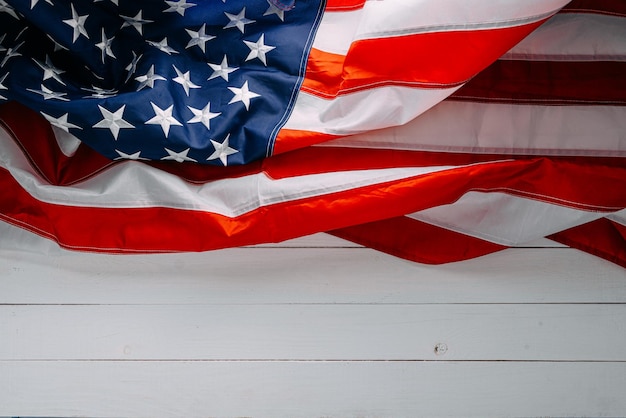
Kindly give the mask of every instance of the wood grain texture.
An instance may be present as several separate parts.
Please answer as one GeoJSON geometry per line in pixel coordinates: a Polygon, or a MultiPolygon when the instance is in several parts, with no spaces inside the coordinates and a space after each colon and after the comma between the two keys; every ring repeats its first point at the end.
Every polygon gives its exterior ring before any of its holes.
{"type": "Polygon", "coordinates": [[[120,417],[198,417],[202,416],[255,417],[499,417],[623,416],[626,409],[626,363],[432,362],[91,362],[9,362],[1,361],[0,368],[1,378],[0,383],[0,415],[120,417]]]}
{"type": "Polygon", "coordinates": [[[197,254],[141,255],[117,257],[109,255],[64,253],[60,255],[45,255],[8,251],[0,252],[0,303],[45,304],[158,304],[361,303],[626,303],[626,274],[623,268],[579,251],[561,248],[537,249],[513,249],[464,262],[435,266],[413,263],[363,248],[237,248],[197,254]]]}
{"type": "Polygon", "coordinates": [[[0,334],[9,337],[0,347],[0,360],[62,359],[67,360],[385,360],[495,360],[626,361],[626,305],[571,304],[564,305],[334,305],[236,305],[52,306],[0,306],[0,334]],[[435,353],[436,344],[446,344],[447,352],[435,353]]]}
{"type": "Polygon", "coordinates": [[[322,235],[276,244],[195,254],[118,256],[63,252],[45,243],[35,252],[20,249],[20,231],[9,230],[18,245],[0,247],[0,416],[173,417],[465,417],[626,416],[626,272],[621,268],[581,252],[540,242],[529,248],[511,249],[470,261],[439,266],[418,265],[322,235]]]}

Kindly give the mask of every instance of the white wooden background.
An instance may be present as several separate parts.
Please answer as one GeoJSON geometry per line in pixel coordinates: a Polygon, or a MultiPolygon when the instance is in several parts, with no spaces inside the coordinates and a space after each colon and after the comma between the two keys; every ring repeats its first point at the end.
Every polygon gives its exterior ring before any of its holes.
{"type": "Polygon", "coordinates": [[[543,248],[548,240],[536,243],[536,248],[516,248],[473,260],[440,266],[414,264],[321,234],[274,246],[222,250],[208,253],[117,257],[53,251],[42,255],[23,249],[0,248],[0,416],[181,417],[207,416],[296,417],[432,417],[626,416],[626,270],[589,255],[563,247],[543,248]]]}

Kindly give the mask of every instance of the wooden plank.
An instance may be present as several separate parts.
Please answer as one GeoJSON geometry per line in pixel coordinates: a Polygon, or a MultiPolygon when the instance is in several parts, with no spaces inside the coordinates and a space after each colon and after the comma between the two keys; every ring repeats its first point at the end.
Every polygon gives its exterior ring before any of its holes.
{"type": "Polygon", "coordinates": [[[626,363],[427,362],[89,362],[0,362],[0,415],[6,416],[175,417],[186,416],[325,417],[468,417],[541,416],[626,416],[626,363]]]}
{"type": "Polygon", "coordinates": [[[0,252],[0,303],[123,303],[223,304],[228,303],[472,303],[626,303],[626,270],[599,258],[571,249],[511,249],[477,259],[438,266],[431,266],[406,261],[364,248],[298,248],[288,249],[256,248],[237,248],[197,254],[141,255],[120,257],[110,255],[65,253],[52,255],[7,251],[0,252]]]}
{"type": "Polygon", "coordinates": [[[626,305],[584,305],[235,305],[85,306],[0,306],[0,313],[0,356],[2,360],[64,359],[69,360],[190,360],[538,360],[597,361],[626,361],[626,305]]]}

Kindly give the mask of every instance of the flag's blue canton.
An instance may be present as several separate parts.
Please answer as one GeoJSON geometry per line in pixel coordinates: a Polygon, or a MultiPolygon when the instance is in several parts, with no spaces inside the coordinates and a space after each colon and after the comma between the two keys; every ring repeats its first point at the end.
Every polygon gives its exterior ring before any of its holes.
{"type": "Polygon", "coordinates": [[[272,0],[0,0],[0,101],[17,100],[38,111],[56,127],[74,135],[93,148],[111,158],[187,161],[223,165],[240,164],[269,155],[278,131],[288,117],[303,79],[308,53],[323,11],[323,0],[303,0],[291,7],[280,7],[272,0]]]}

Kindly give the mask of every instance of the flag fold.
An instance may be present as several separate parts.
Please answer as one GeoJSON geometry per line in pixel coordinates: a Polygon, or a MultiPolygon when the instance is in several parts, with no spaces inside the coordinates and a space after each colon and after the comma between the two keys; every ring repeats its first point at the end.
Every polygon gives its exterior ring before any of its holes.
{"type": "Polygon", "coordinates": [[[213,2],[173,1],[0,1],[0,179],[4,192],[0,200],[0,219],[73,250],[118,253],[198,251],[284,240],[323,231],[413,261],[437,264],[468,259],[546,237],[626,266],[626,6],[619,2],[512,0],[497,2],[369,0],[213,2]]]}

